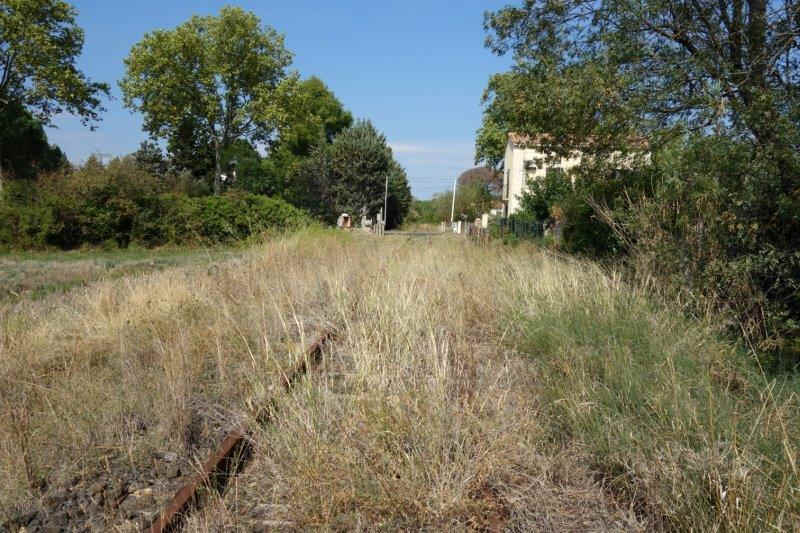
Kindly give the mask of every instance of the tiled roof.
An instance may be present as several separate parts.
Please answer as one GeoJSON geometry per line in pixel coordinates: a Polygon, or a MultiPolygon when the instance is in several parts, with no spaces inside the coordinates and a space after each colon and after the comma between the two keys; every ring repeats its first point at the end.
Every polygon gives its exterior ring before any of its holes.
{"type": "Polygon", "coordinates": [[[526,134],[521,134],[514,132],[509,132],[508,137],[514,146],[535,146],[552,140],[552,136],[545,134],[539,134],[534,136],[530,136],[526,134]]]}
{"type": "MultiPolygon", "coordinates": [[[[556,140],[550,135],[545,133],[533,135],[522,134],[514,132],[508,132],[508,138],[514,146],[521,147],[536,147],[546,143],[552,143],[556,140]]],[[[644,150],[649,147],[648,141],[645,137],[639,136],[629,136],[628,141],[632,147],[644,150]]],[[[585,139],[585,145],[590,146],[596,142],[596,137],[589,137],[585,139]]]]}

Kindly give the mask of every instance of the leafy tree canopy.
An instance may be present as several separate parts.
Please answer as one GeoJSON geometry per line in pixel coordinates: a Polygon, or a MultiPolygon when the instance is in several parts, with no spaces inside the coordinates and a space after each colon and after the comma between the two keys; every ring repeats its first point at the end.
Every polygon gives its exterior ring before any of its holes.
{"type": "Polygon", "coordinates": [[[384,207],[385,191],[387,176],[389,190],[387,226],[392,227],[400,224],[408,211],[411,201],[411,196],[405,171],[394,159],[384,135],[380,134],[369,121],[359,121],[335,137],[331,145],[318,145],[309,158],[300,163],[293,174],[292,185],[294,189],[293,202],[332,223],[340,213],[346,212],[358,218],[363,210],[372,218],[384,207]]]}
{"type": "Polygon", "coordinates": [[[501,194],[503,185],[503,180],[502,173],[492,168],[486,167],[475,167],[462,172],[457,179],[459,185],[462,186],[475,184],[481,186],[486,187],[489,193],[495,195],[501,194]]]}
{"type": "Polygon", "coordinates": [[[10,147],[5,150],[0,150],[0,166],[7,171],[12,178],[25,179],[33,179],[40,173],[54,170],[66,164],[66,158],[61,150],[57,147],[49,144],[42,124],[35,118],[20,103],[13,103],[2,108],[0,112],[0,147],[10,147]]]}
{"type": "Polygon", "coordinates": [[[142,141],[138,150],[132,154],[138,168],[147,172],[153,176],[162,177],[167,173],[169,165],[160,147],[155,143],[151,141],[142,141]]]}
{"type": "Polygon", "coordinates": [[[285,103],[293,91],[297,78],[285,74],[293,55],[284,47],[284,38],[271,27],[263,26],[257,16],[235,7],[224,7],[217,16],[195,17],[172,30],[160,30],[145,35],[144,39],[133,47],[125,61],[126,73],[120,84],[126,106],[143,113],[145,130],[154,137],[167,139],[170,151],[183,149],[187,146],[213,146],[215,169],[215,191],[220,192],[220,179],[223,151],[238,139],[266,143],[272,138],[284,119],[285,103]]]}
{"type": "Polygon", "coordinates": [[[321,144],[331,143],[337,134],[352,125],[352,116],[318,77],[312,77],[299,83],[288,103],[285,124],[276,140],[270,146],[269,155],[262,163],[265,178],[262,193],[284,195],[287,187],[287,177],[291,174],[293,166],[311,154],[313,148],[321,144]]]}
{"type": "Polygon", "coordinates": [[[17,103],[23,105],[37,119],[44,124],[49,124],[53,116],[63,112],[71,113],[80,117],[87,124],[98,120],[103,109],[99,97],[110,92],[107,84],[92,82],[74,65],[83,48],[85,34],[75,23],[76,10],[67,3],[57,0],[4,0],[0,5],[0,112],[7,106],[17,103]]]}
{"type": "Polygon", "coordinates": [[[800,7],[790,0],[735,0],[728,2],[701,0],[680,3],[662,0],[570,0],[555,2],[548,0],[525,0],[521,7],[508,7],[486,15],[487,47],[500,54],[512,51],[518,65],[506,79],[490,82],[490,93],[526,94],[519,79],[552,85],[550,92],[528,85],[527,94],[536,93],[538,100],[524,99],[519,126],[526,131],[549,131],[565,138],[570,134],[629,134],[631,130],[651,132],[680,125],[698,131],[711,128],[750,138],[762,145],[797,145],[798,91],[798,48],[800,44],[800,7]],[[513,90],[497,90],[505,83],[513,84],[513,90]],[[543,103],[559,103],[563,106],[546,108],[543,103]],[[546,119],[557,119],[551,128],[546,119]]]}

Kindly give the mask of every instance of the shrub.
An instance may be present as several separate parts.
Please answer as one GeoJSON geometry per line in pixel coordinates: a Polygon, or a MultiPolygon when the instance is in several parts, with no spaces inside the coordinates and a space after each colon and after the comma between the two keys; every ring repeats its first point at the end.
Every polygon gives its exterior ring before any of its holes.
{"type": "Polygon", "coordinates": [[[72,175],[61,174],[45,177],[38,185],[34,200],[15,203],[8,200],[0,204],[0,246],[4,248],[29,249],[50,246],[66,249],[87,245],[106,245],[111,241],[124,248],[134,241],[148,246],[195,243],[228,243],[272,230],[294,228],[306,223],[310,219],[304,212],[281,200],[247,193],[234,192],[218,197],[190,197],[184,194],[164,192],[165,185],[139,169],[130,160],[114,160],[107,168],[92,160],[72,175]]]}
{"type": "Polygon", "coordinates": [[[41,248],[46,245],[46,237],[54,223],[52,211],[44,207],[34,206],[14,206],[0,203],[0,249],[22,248],[24,249],[41,248]]]}
{"type": "Polygon", "coordinates": [[[637,277],[658,280],[660,286],[687,304],[687,308],[696,313],[715,313],[737,334],[743,333],[750,344],[758,349],[764,361],[775,369],[800,366],[800,348],[796,340],[800,333],[800,220],[797,216],[800,209],[795,193],[783,191],[779,177],[788,170],[778,168],[779,160],[753,144],[718,137],[688,138],[661,152],[655,160],[654,188],[651,194],[639,197],[622,208],[599,209],[615,230],[615,234],[627,245],[629,266],[637,277]]]}

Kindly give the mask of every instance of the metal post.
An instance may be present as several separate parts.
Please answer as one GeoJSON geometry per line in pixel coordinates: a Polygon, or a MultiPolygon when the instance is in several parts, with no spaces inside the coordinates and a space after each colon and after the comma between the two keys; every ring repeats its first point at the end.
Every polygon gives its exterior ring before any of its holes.
{"type": "Polygon", "coordinates": [[[385,193],[384,212],[383,210],[384,216],[384,223],[386,217],[387,219],[388,211],[388,172],[386,176],[385,187],[385,193]]]}
{"type": "Polygon", "coordinates": [[[458,177],[457,176],[454,180],[451,211],[451,227],[454,221],[454,211],[455,203],[456,189],[458,177]]]}

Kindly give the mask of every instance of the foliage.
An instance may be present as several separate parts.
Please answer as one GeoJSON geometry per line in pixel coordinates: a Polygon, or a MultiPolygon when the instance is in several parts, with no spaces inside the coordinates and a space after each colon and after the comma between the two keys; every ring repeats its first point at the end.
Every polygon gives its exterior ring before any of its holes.
{"type": "Polygon", "coordinates": [[[8,177],[19,179],[33,179],[40,173],[53,171],[67,164],[65,155],[58,147],[49,145],[42,123],[37,120],[19,103],[13,102],[0,109],[0,166],[8,177]]]}
{"type": "Polygon", "coordinates": [[[716,136],[698,137],[682,139],[664,150],[656,160],[654,192],[613,208],[599,209],[631,252],[630,261],[640,276],[648,275],[660,280],[695,310],[713,310],[721,316],[731,315],[739,319],[730,326],[744,333],[765,357],[765,361],[780,368],[790,368],[800,363],[800,348],[796,341],[800,328],[800,259],[796,234],[800,229],[796,214],[800,204],[780,200],[780,193],[774,176],[779,172],[779,160],[765,158],[749,143],[716,136]]]}
{"type": "Polygon", "coordinates": [[[574,192],[569,178],[561,173],[547,172],[544,177],[537,179],[529,179],[527,183],[527,191],[524,191],[520,199],[521,210],[525,213],[530,213],[533,219],[543,223],[554,218],[554,209],[563,209],[564,201],[574,192]]]}
{"type": "MultiPolygon", "coordinates": [[[[629,119],[636,118],[641,126],[655,128],[679,123],[702,129],[712,125],[752,134],[761,143],[771,143],[789,127],[799,97],[793,87],[796,82],[799,22],[792,2],[782,1],[773,6],[764,1],[749,2],[746,10],[742,2],[720,3],[709,0],[700,0],[676,9],[660,0],[610,0],[600,3],[589,0],[573,0],[556,4],[543,0],[526,0],[521,7],[508,7],[486,15],[487,45],[496,53],[513,52],[520,72],[536,74],[562,72],[568,81],[595,79],[595,84],[575,86],[575,93],[588,89],[592,98],[581,98],[565,87],[567,97],[593,103],[585,114],[566,109],[565,117],[586,117],[592,123],[619,123],[625,109],[629,119]],[[581,75],[571,75],[573,69],[580,69],[581,75]]],[[[544,98],[549,96],[534,88],[534,93],[544,98]]],[[[539,108],[540,113],[552,112],[539,108]]]]}
{"type": "Polygon", "coordinates": [[[479,166],[467,170],[461,173],[457,179],[457,183],[461,186],[467,185],[476,184],[486,187],[492,196],[498,197],[502,194],[503,184],[503,177],[502,172],[496,170],[490,167],[484,166],[479,166]]]}
{"type": "Polygon", "coordinates": [[[262,158],[254,146],[245,139],[237,139],[223,152],[221,168],[228,178],[229,187],[263,195],[265,189],[264,185],[265,181],[262,166],[262,158]],[[232,175],[235,170],[235,179],[232,175]]]}
{"type": "Polygon", "coordinates": [[[319,78],[313,76],[298,83],[296,90],[288,101],[285,126],[281,130],[277,139],[271,144],[268,157],[262,162],[264,182],[260,190],[254,192],[277,195],[283,195],[289,187],[288,179],[296,165],[303,159],[309,156],[316,146],[331,143],[337,134],[351,126],[353,121],[351,114],[345,110],[341,103],[319,78]]]}
{"type": "MultiPolygon", "coordinates": [[[[455,220],[467,220],[471,221],[490,211],[497,204],[496,196],[502,189],[502,174],[486,167],[478,167],[462,172],[457,179],[457,186],[455,207],[453,212],[455,220]]],[[[439,223],[443,221],[450,221],[451,212],[453,208],[451,191],[435,194],[431,200],[414,200],[409,215],[409,222],[426,223],[439,223]]]]}
{"type": "Polygon", "coordinates": [[[103,83],[92,82],[74,65],[83,48],[83,32],[75,23],[76,12],[68,3],[58,0],[5,0],[0,5],[0,133],[0,194],[3,190],[5,165],[10,165],[14,177],[29,177],[39,170],[48,170],[62,164],[61,152],[48,146],[42,127],[50,123],[54,116],[64,112],[79,116],[84,124],[94,124],[103,110],[99,97],[109,94],[109,87],[103,83]]]}
{"type": "Polygon", "coordinates": [[[169,163],[165,157],[160,147],[156,143],[146,140],[141,142],[138,150],[132,154],[138,168],[153,176],[162,177],[166,175],[169,169],[169,163]]]}
{"type": "Polygon", "coordinates": [[[297,227],[309,221],[306,214],[281,200],[234,191],[219,197],[193,197],[169,191],[165,181],[142,170],[134,157],[113,160],[106,168],[93,158],[69,175],[55,174],[43,177],[38,184],[34,200],[25,204],[0,203],[0,249],[30,249],[50,247],[69,249],[86,245],[94,246],[112,244],[125,249],[132,241],[148,246],[171,244],[231,242],[271,231],[297,227]]]}
{"type": "MultiPolygon", "coordinates": [[[[489,112],[493,108],[487,108],[484,115],[481,127],[477,130],[475,153],[475,164],[483,163],[490,168],[497,168],[499,164],[504,158],[507,139],[507,134],[510,128],[498,120],[498,117],[490,116],[489,112]]],[[[484,100],[490,97],[485,95],[484,100]]]]}
{"type": "Polygon", "coordinates": [[[454,211],[452,206],[453,192],[449,191],[435,195],[433,200],[436,205],[436,211],[440,220],[450,221],[451,210],[453,211],[455,220],[464,220],[471,221],[487,212],[492,208],[494,200],[486,184],[480,183],[468,183],[463,185],[459,184],[456,189],[455,206],[454,211]]]}
{"type": "Polygon", "coordinates": [[[167,139],[166,146],[167,155],[170,162],[170,166],[177,171],[188,172],[194,180],[206,184],[212,189],[215,183],[216,155],[212,138],[205,129],[200,126],[200,120],[196,117],[186,116],[181,119],[167,139]]]}
{"type": "Polygon", "coordinates": [[[230,192],[220,196],[190,198],[172,193],[164,194],[149,199],[144,203],[132,229],[132,239],[149,246],[168,244],[214,243],[230,243],[268,232],[299,228],[310,221],[305,213],[279,199],[242,192],[230,192]]]}
{"type": "Polygon", "coordinates": [[[120,84],[126,106],[143,113],[145,130],[153,136],[168,139],[170,151],[184,152],[194,147],[202,151],[211,146],[214,152],[215,173],[214,188],[216,193],[221,192],[222,154],[237,139],[263,143],[269,141],[283,120],[283,103],[293,89],[295,78],[286,76],[285,70],[291,61],[291,53],[285,49],[283,37],[270,27],[263,27],[258,17],[239,8],[225,6],[216,17],[194,17],[172,30],[159,30],[148,34],[134,46],[125,61],[126,73],[120,84]]]}
{"type": "Polygon", "coordinates": [[[341,213],[346,212],[359,219],[363,209],[367,216],[374,218],[384,206],[386,182],[388,176],[388,204],[387,227],[391,228],[401,224],[411,204],[411,196],[405,172],[394,159],[385,137],[377,131],[369,121],[358,121],[356,124],[337,135],[331,144],[316,146],[310,157],[298,165],[292,177],[292,203],[301,206],[327,222],[333,223],[341,213]]]}
{"type": "Polygon", "coordinates": [[[80,56],[84,42],[84,32],[75,24],[76,10],[67,3],[59,0],[4,0],[0,5],[0,112],[4,113],[4,107],[12,105],[23,105],[40,123],[49,124],[53,116],[66,112],[79,116],[86,123],[96,122],[102,109],[99,97],[109,94],[109,86],[91,81],[75,67],[76,59],[80,56]]]}
{"type": "Polygon", "coordinates": [[[408,223],[435,224],[443,221],[438,214],[438,207],[436,199],[424,200],[413,198],[405,221],[408,223]]]}
{"type": "Polygon", "coordinates": [[[498,54],[513,51],[516,63],[512,71],[491,78],[487,92],[484,125],[531,134],[549,133],[549,150],[561,154],[578,150],[591,154],[578,173],[591,179],[576,186],[575,202],[565,201],[574,247],[580,249],[634,252],[639,276],[660,278],[676,291],[689,290],[697,311],[710,308],[735,311],[734,330],[746,331],[765,359],[788,368],[800,364],[800,353],[794,343],[800,321],[800,308],[794,296],[800,273],[797,267],[800,158],[796,149],[800,144],[798,69],[800,21],[791,2],[721,3],[703,0],[677,8],[659,0],[611,0],[599,3],[583,0],[554,3],[544,0],[528,0],[519,7],[508,7],[486,15],[487,45],[498,54]],[[657,165],[648,179],[632,183],[615,181],[613,165],[600,164],[611,155],[631,153],[642,133],[647,134],[652,158],[675,163],[657,165]],[[601,219],[615,231],[611,239],[597,224],[601,219]]]}

